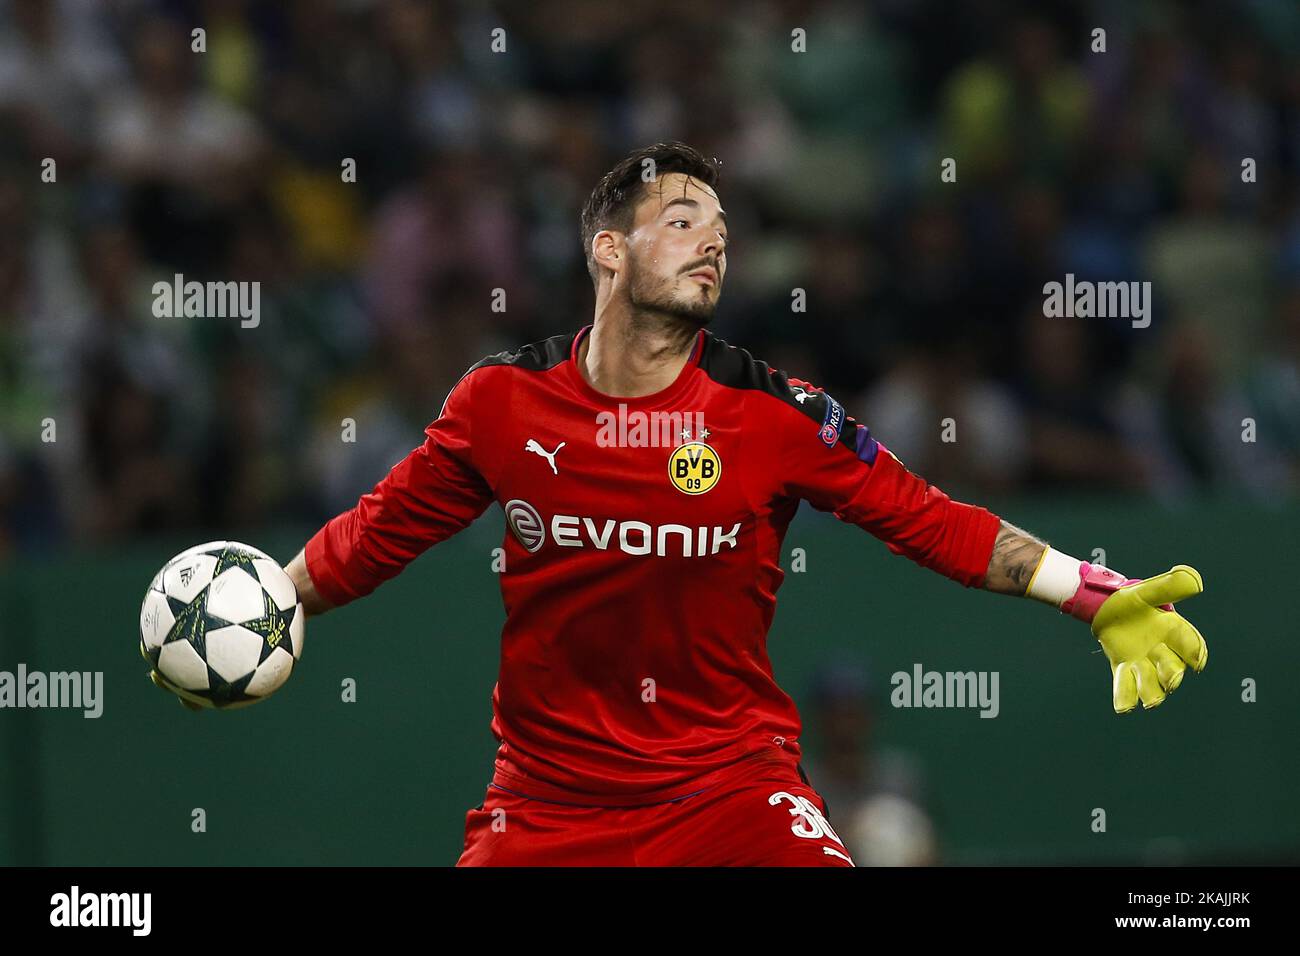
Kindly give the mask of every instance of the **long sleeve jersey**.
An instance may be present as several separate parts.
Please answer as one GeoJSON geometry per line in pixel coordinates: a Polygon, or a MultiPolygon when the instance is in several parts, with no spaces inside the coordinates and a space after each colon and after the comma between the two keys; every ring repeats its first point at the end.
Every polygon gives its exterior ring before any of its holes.
{"type": "Polygon", "coordinates": [[[505,513],[504,566],[499,582],[506,612],[491,728],[499,743],[493,783],[539,799],[596,806],[627,806],[675,799],[695,791],[741,760],[766,748],[799,759],[801,724],[794,702],[775,682],[765,644],[784,575],[779,562],[784,535],[802,499],[884,540],[889,549],[969,587],[982,583],[1001,520],[983,508],[957,502],[910,471],[828,393],[772,367],[703,329],[673,384],[652,395],[620,399],[594,390],[579,369],[576,355],[587,328],[482,359],[461,377],[419,445],[350,510],[331,519],[305,546],[307,568],[319,594],[337,606],[366,595],[432,545],[459,532],[496,501],[505,513]]]}

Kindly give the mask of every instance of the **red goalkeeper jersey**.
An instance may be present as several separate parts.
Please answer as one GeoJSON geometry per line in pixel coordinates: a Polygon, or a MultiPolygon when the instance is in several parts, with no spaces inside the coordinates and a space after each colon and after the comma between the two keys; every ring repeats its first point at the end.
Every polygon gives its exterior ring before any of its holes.
{"type": "Polygon", "coordinates": [[[424,441],[351,509],[330,520],[306,545],[307,568],[319,593],[337,606],[367,594],[432,545],[460,531],[496,501],[507,519],[500,587],[506,611],[491,728],[499,743],[493,783],[526,796],[578,804],[625,806],[669,800],[697,791],[742,759],[774,749],[798,761],[801,723],[793,701],[775,682],[765,645],[781,584],[781,542],[801,500],[865,529],[898,553],[970,587],[982,583],[1000,520],[985,509],[957,502],[909,471],[828,393],[795,379],[702,329],[677,380],[657,394],[634,398],[611,397],[595,390],[582,376],[575,357],[587,328],[483,359],[453,387],[424,441]]]}

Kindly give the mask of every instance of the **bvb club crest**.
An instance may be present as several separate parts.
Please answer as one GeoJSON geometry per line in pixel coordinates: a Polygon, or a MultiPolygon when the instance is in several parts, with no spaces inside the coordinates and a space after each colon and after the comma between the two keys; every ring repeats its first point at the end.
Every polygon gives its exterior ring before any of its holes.
{"type": "Polygon", "coordinates": [[[709,445],[701,441],[686,441],[674,449],[669,459],[668,466],[670,480],[679,491],[691,495],[705,494],[717,484],[721,470],[721,460],[716,451],[709,445]]]}

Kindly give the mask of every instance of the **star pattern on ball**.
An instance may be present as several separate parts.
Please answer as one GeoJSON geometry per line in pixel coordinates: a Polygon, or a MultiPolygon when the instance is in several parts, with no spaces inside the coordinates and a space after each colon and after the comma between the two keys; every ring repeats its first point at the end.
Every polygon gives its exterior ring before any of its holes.
{"type": "Polygon", "coordinates": [[[276,602],[275,594],[293,595],[291,580],[259,550],[233,541],[217,541],[184,551],[167,563],[154,579],[141,612],[141,652],[157,672],[156,682],[170,680],[164,668],[183,671],[185,692],[174,686],[174,692],[219,709],[249,705],[274,692],[286,680],[296,660],[294,627],[301,628],[297,601],[285,610],[276,602]],[[164,614],[170,619],[165,635],[158,632],[164,614]],[[289,656],[284,659],[273,656],[278,646],[289,656]],[[248,693],[256,681],[258,693],[248,693]],[[241,574],[225,574],[238,568],[241,574]],[[174,646],[183,641],[188,647],[174,646]]]}
{"type": "Polygon", "coordinates": [[[242,568],[256,580],[259,580],[254,562],[254,556],[249,552],[241,548],[227,546],[218,552],[209,552],[217,555],[217,563],[211,575],[214,579],[230,568],[242,568]]]}
{"type": "Polygon", "coordinates": [[[207,609],[207,601],[209,586],[205,586],[193,599],[187,603],[169,595],[166,598],[175,618],[173,625],[164,639],[163,644],[184,640],[189,642],[200,656],[206,658],[206,634],[208,630],[227,626],[231,623],[209,613],[207,609]]]}
{"type": "Polygon", "coordinates": [[[228,681],[208,665],[208,689],[205,694],[217,707],[246,700],[250,697],[246,692],[247,687],[254,677],[255,671],[251,671],[247,674],[233,681],[228,681]]]}
{"type": "Polygon", "coordinates": [[[208,623],[208,616],[206,610],[208,589],[206,585],[190,602],[184,602],[168,595],[167,600],[175,619],[162,644],[185,640],[192,644],[202,657],[204,650],[204,640],[208,623]]]}
{"type": "Polygon", "coordinates": [[[292,655],[293,651],[290,638],[290,626],[297,612],[297,606],[281,612],[269,594],[263,590],[264,606],[262,617],[245,622],[240,626],[263,637],[263,646],[259,660],[259,664],[265,661],[276,647],[283,646],[286,651],[292,655]]]}

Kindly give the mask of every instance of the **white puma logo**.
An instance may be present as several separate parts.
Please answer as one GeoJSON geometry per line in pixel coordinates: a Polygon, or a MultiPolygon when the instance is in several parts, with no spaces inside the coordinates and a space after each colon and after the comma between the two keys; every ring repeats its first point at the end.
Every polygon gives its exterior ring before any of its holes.
{"type": "Polygon", "coordinates": [[[549,453],[544,450],[537,441],[533,439],[529,439],[525,446],[525,451],[529,452],[533,452],[545,458],[551,466],[554,474],[558,475],[558,471],[554,459],[559,450],[565,447],[566,442],[561,442],[554,451],[549,453]]]}
{"type": "Polygon", "coordinates": [[[792,386],[796,391],[795,398],[798,403],[802,404],[808,400],[813,395],[799,386],[792,386]]]}

